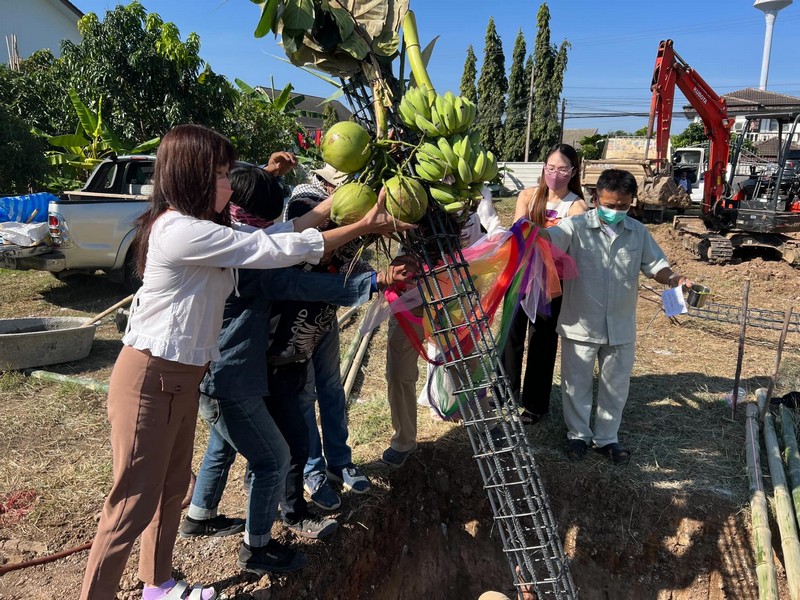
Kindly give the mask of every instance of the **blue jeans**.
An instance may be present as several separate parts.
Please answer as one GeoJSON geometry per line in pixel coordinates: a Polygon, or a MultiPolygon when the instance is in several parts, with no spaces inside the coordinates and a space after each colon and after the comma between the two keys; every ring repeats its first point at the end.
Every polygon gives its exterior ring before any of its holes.
{"type": "Polygon", "coordinates": [[[248,462],[252,471],[244,542],[253,546],[265,546],[268,542],[289,467],[289,448],[261,396],[242,397],[234,399],[214,398],[201,394],[199,412],[210,425],[210,438],[198,475],[190,506],[187,515],[194,519],[208,519],[214,517],[228,478],[228,473],[238,451],[248,462]]]}
{"type": "Polygon", "coordinates": [[[313,356],[313,368],[309,368],[306,384],[299,398],[309,432],[309,450],[304,472],[306,477],[315,472],[325,473],[326,464],[337,467],[342,467],[352,462],[352,452],[347,440],[349,436],[346,409],[346,401],[340,373],[340,340],[338,323],[334,321],[332,330],[325,335],[315,350],[313,356]],[[315,401],[318,401],[322,436],[321,442],[315,414],[315,401]]]}

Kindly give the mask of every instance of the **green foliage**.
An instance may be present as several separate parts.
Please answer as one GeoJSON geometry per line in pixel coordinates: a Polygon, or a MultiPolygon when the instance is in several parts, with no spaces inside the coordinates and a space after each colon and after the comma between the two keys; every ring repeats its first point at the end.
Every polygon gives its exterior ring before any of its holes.
{"type": "Polygon", "coordinates": [[[504,126],[502,160],[511,161],[520,161],[524,156],[526,121],[527,117],[530,81],[530,71],[525,71],[526,45],[524,36],[521,29],[516,39],[512,55],[512,64],[508,82],[508,102],[504,126]]]}
{"type": "Polygon", "coordinates": [[[477,77],[476,58],[472,45],[468,45],[467,53],[462,77],[460,85],[460,95],[465,97],[477,105],[476,77],[477,77]]]}
{"type": "Polygon", "coordinates": [[[334,107],[331,103],[326,103],[323,110],[323,125],[322,127],[323,131],[327,131],[331,127],[339,121],[339,118],[334,107]]]}
{"type": "Polygon", "coordinates": [[[484,51],[484,58],[477,86],[477,117],[475,129],[480,134],[480,141],[483,146],[497,156],[502,156],[503,140],[503,118],[506,106],[505,97],[508,87],[508,83],[505,72],[505,60],[503,52],[501,39],[497,33],[493,18],[490,18],[487,28],[484,51]]]}
{"type": "Polygon", "coordinates": [[[26,124],[17,116],[11,113],[4,105],[0,103],[0,194],[22,194],[27,192],[38,185],[45,177],[48,167],[43,154],[44,146],[43,142],[32,134],[26,124]]]}
{"type": "Polygon", "coordinates": [[[590,136],[586,136],[579,140],[580,148],[578,152],[582,159],[593,160],[601,158],[602,154],[603,146],[605,142],[606,136],[599,134],[595,134],[590,136]]]}
{"type": "Polygon", "coordinates": [[[214,73],[199,56],[200,40],[196,34],[191,34],[182,42],[176,25],[162,21],[156,13],[147,14],[141,3],[134,2],[107,12],[102,22],[95,13],[88,13],[78,22],[83,38],[77,45],[69,40],[62,42],[62,57],[55,60],[49,52],[40,52],[23,62],[20,74],[13,78],[9,105],[31,125],[49,133],[64,131],[72,127],[73,108],[67,91],[73,87],[81,98],[103,98],[104,119],[124,140],[143,139],[160,135],[179,123],[194,122],[221,129],[236,94],[225,78],[214,73]]]}
{"type": "Polygon", "coordinates": [[[686,147],[701,144],[708,142],[708,136],[706,135],[703,123],[691,122],[684,131],[679,134],[671,136],[671,143],[673,148],[686,147]]]}
{"type": "Polygon", "coordinates": [[[47,187],[53,191],[59,191],[59,186],[64,184],[63,178],[79,183],[105,158],[111,155],[146,153],[152,151],[160,142],[160,136],[135,145],[122,142],[114,131],[109,128],[102,115],[102,97],[98,99],[96,112],[87,107],[74,89],[69,89],[69,95],[78,123],[76,133],[46,137],[49,145],[58,149],[45,152],[49,164],[58,167],[53,180],[48,182],[47,187]]]}
{"type": "MultiPolygon", "coordinates": [[[[641,128],[636,130],[632,135],[637,136],[646,136],[648,127],[646,125],[641,128]]],[[[627,135],[629,134],[625,134],[623,135],[627,135]]]]}
{"type": "Polygon", "coordinates": [[[273,152],[293,148],[297,127],[297,123],[292,115],[279,112],[269,103],[260,102],[258,99],[246,94],[241,94],[236,100],[224,130],[236,148],[240,159],[257,164],[265,163],[273,152]]]}
{"type": "Polygon", "coordinates": [[[563,88],[563,79],[567,64],[567,51],[570,43],[564,41],[558,49],[550,40],[550,13],[546,3],[542,3],[537,14],[537,33],[534,51],[535,72],[534,77],[534,95],[531,140],[531,160],[543,160],[549,148],[558,142],[560,135],[559,99],[563,88]]]}

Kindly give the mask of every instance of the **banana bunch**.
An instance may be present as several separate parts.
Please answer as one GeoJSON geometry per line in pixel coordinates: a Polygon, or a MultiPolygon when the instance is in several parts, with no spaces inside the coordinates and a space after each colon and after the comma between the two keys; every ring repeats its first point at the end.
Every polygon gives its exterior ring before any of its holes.
{"type": "Polygon", "coordinates": [[[457,183],[466,186],[473,183],[481,183],[494,179],[497,175],[498,168],[496,159],[493,153],[484,149],[480,144],[478,132],[473,132],[468,135],[457,134],[449,140],[445,140],[450,147],[455,158],[453,170],[457,183]]]}
{"type": "Polygon", "coordinates": [[[483,183],[468,185],[470,186],[453,185],[446,183],[440,182],[429,184],[429,192],[432,199],[438,203],[445,212],[450,213],[459,213],[471,207],[482,199],[481,189],[483,183]]]}
{"type": "Polygon", "coordinates": [[[420,132],[427,137],[446,137],[463,132],[474,122],[477,109],[476,105],[466,98],[448,92],[443,96],[436,94],[429,95],[425,90],[414,87],[407,90],[398,107],[400,118],[409,129],[420,132]]]}

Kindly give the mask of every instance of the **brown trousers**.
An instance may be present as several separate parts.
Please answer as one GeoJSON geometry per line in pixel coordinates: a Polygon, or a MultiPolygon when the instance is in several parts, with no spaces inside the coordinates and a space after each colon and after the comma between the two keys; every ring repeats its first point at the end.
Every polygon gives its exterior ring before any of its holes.
{"type": "Polygon", "coordinates": [[[111,377],[108,401],[108,418],[111,425],[111,441],[113,453],[113,485],[105,503],[89,557],[80,599],[113,600],[135,540],[141,535],[139,578],[149,585],[159,585],[171,579],[172,554],[181,515],[181,504],[189,483],[199,395],[198,386],[207,368],[177,363],[152,356],[148,353],[125,346],[118,357],[111,377]]]}
{"type": "MultiPolygon", "coordinates": [[[[386,374],[388,387],[387,394],[393,428],[394,432],[390,442],[390,447],[399,452],[405,452],[416,449],[417,423],[417,395],[416,388],[419,375],[418,361],[419,355],[394,317],[389,320],[388,331],[387,358],[386,374]]],[[[421,341],[424,337],[422,326],[414,325],[413,329],[421,341]]]]}

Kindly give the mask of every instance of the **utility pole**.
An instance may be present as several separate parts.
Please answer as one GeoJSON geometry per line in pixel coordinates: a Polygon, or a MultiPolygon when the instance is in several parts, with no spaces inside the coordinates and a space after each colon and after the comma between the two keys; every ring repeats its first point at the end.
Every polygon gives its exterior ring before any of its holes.
{"type": "Polygon", "coordinates": [[[564,132],[565,112],[566,100],[562,97],[561,115],[560,122],[560,139],[559,143],[562,144],[564,143],[564,132]]]}
{"type": "Polygon", "coordinates": [[[534,83],[535,67],[535,63],[532,63],[530,78],[530,83],[529,98],[527,116],[526,134],[525,145],[524,161],[529,162],[530,139],[531,135],[531,124],[533,107],[534,91],[535,87],[534,83]]]}

